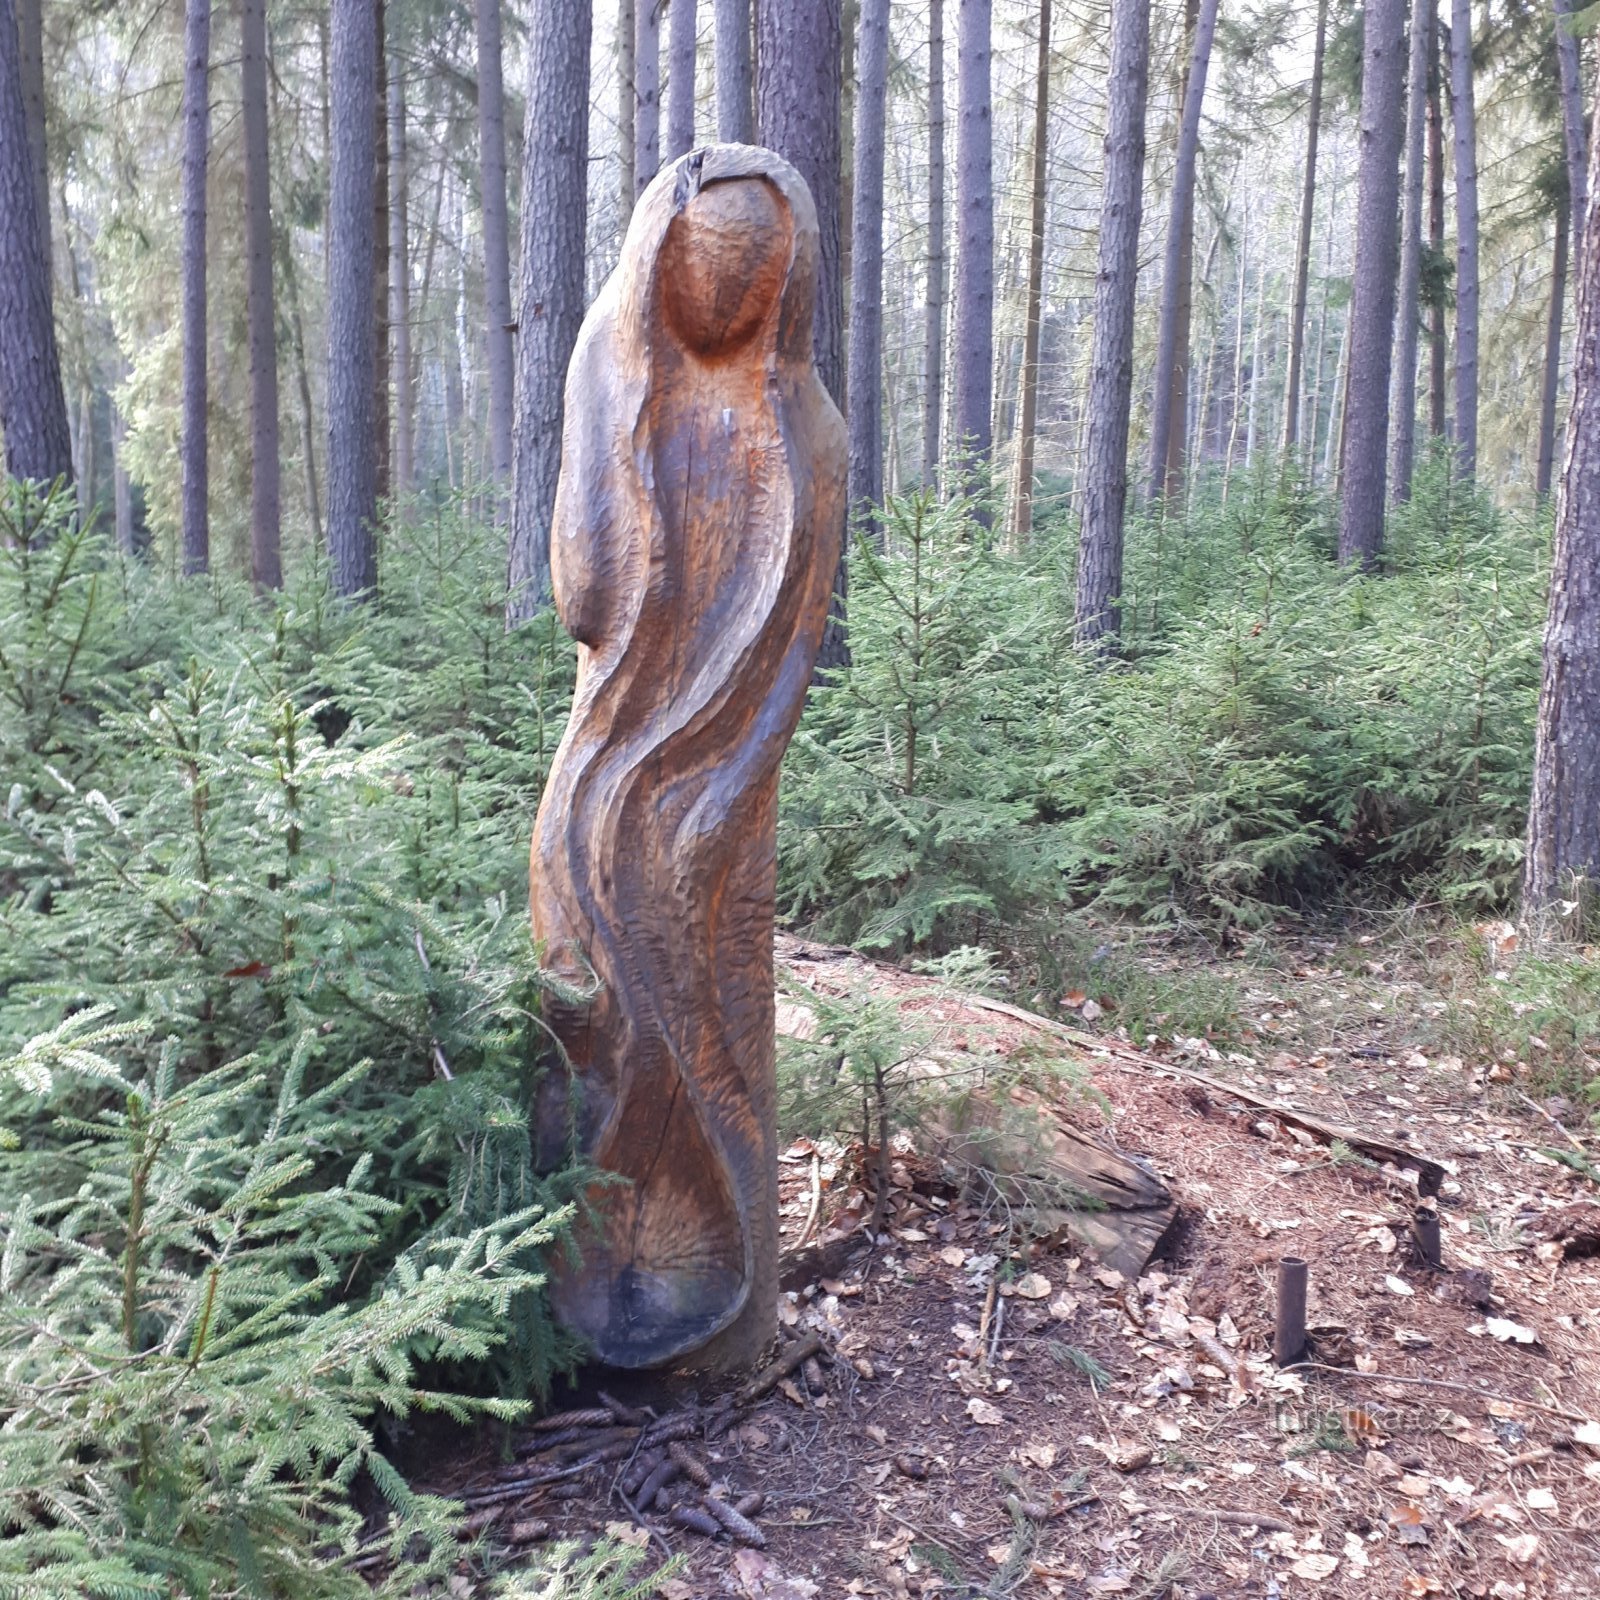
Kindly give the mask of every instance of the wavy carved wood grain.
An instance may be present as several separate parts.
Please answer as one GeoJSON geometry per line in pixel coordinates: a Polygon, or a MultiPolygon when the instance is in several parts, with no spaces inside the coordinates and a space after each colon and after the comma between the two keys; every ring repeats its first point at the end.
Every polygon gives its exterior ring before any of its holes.
{"type": "Polygon", "coordinates": [[[638,202],[618,266],[586,319],[568,376],[562,471],[551,544],[557,609],[580,646],[575,704],[536,822],[531,865],[533,927],[556,971],[600,983],[592,1005],[559,1007],[552,1019],[572,1066],[546,1082],[539,1127],[546,1150],[563,1137],[619,1182],[594,1187],[580,1265],[558,1267],[551,1285],[557,1314],[610,1365],[651,1367],[694,1353],[697,1365],[730,1366],[752,1360],[774,1333],[777,1252],[773,971],[776,793],[780,761],[799,718],[824,624],[843,531],[846,457],[843,423],[811,365],[818,250],[815,214],[805,183],[779,156],[750,146],[717,145],[692,153],[661,173],[638,202]]]}

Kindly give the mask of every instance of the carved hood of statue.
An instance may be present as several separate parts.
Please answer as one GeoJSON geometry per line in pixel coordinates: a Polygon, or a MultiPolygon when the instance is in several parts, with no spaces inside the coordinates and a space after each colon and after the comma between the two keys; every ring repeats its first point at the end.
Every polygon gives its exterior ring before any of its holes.
{"type": "Polygon", "coordinates": [[[544,1084],[538,1132],[547,1153],[569,1139],[585,1159],[619,1179],[590,1190],[593,1220],[580,1229],[581,1265],[559,1264],[551,1284],[556,1313],[610,1365],[650,1367],[699,1351],[699,1363],[728,1366],[753,1359],[774,1332],[777,1251],[773,961],[776,792],[780,761],[800,715],[829,605],[845,519],[844,424],[812,367],[812,329],[819,257],[816,213],[802,178],[776,154],[752,147],[716,144],[684,157],[657,176],[636,207],[618,266],[585,320],[567,379],[562,471],[552,536],[552,573],[559,616],[580,644],[575,705],[538,814],[531,859],[532,921],[550,966],[578,984],[599,980],[592,1004],[557,1006],[551,1020],[572,1064],[544,1084]]]}

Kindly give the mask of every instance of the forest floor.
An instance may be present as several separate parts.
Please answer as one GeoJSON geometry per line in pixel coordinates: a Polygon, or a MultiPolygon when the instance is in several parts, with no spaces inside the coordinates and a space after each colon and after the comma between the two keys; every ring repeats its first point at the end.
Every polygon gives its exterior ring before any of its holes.
{"type": "MultiPolygon", "coordinates": [[[[966,1001],[937,983],[835,951],[781,940],[782,964],[807,987],[885,995],[938,1030],[933,1053],[1002,1060],[1044,1048],[1071,1066],[1051,1113],[1147,1158],[1178,1202],[1178,1219],[1150,1266],[1133,1282],[1052,1236],[1030,1241],[992,1189],[960,1184],[908,1135],[899,1135],[876,1246],[865,1235],[876,1197],[861,1148],[801,1140],[783,1158],[785,1243],[812,1247],[792,1263],[781,1315],[787,1341],[820,1335],[820,1355],[739,1407],[685,1385],[637,1382],[610,1390],[612,1401],[686,1419],[677,1448],[729,1503],[758,1492],[760,1549],[702,1536],[671,1517],[672,1488],[648,1511],[624,1492],[639,1432],[604,1422],[569,1439],[524,1434],[508,1467],[488,1439],[427,1486],[465,1495],[486,1541],[499,1549],[602,1530],[687,1557],[663,1592],[673,1600],[801,1600],[807,1596],[1087,1597],[1580,1596],[1600,1595],[1600,1188],[1560,1158],[1595,1164],[1583,1117],[1518,1062],[1439,1053],[1442,969],[1424,944],[1374,939],[1285,944],[1272,971],[1257,963],[1237,973],[1241,1028],[1227,1048],[1180,1034],[1145,1047],[966,1001]],[[1409,1244],[1418,1178],[1398,1164],[1367,1160],[1261,1108],[1260,1100],[1392,1141],[1441,1163],[1442,1270],[1423,1266],[1409,1244]],[[1279,1373],[1271,1359],[1277,1261],[1288,1254],[1309,1262],[1312,1367],[1279,1373]],[[611,1461],[552,1481],[552,1464],[593,1453],[613,1439],[611,1461]]],[[[1498,961],[1493,929],[1477,963],[1498,961]]],[[[681,1478],[684,1506],[707,1497],[681,1478]]],[[[560,1403],[595,1406],[594,1387],[560,1403]]]]}

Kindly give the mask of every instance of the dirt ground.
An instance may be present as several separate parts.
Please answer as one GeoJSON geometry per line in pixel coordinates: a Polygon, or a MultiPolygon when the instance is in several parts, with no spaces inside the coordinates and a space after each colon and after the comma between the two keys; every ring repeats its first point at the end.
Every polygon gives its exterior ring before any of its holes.
{"type": "MultiPolygon", "coordinates": [[[[1585,1149],[1581,1114],[1525,1095],[1515,1063],[1469,1062],[1425,1052],[1427,986],[1392,961],[1351,973],[1309,946],[1279,983],[1244,990],[1249,1024],[1239,1049],[1171,1037],[1139,1050],[1070,1016],[1064,1028],[970,1002],[935,983],[796,941],[781,943],[784,966],[809,988],[893,995],[942,1053],[999,1062],[1028,1050],[1069,1058],[1097,1092],[1063,1094],[1053,1113],[1148,1159],[1178,1201],[1178,1218],[1151,1265],[1131,1283],[1071,1245],[1032,1240],[990,1187],[959,1183],[908,1135],[898,1138],[881,1233],[867,1237],[874,1196],[862,1149],[801,1140],[783,1157],[783,1223],[793,1257],[780,1319],[786,1342],[820,1335],[820,1352],[746,1406],[684,1380],[620,1383],[606,1392],[619,1408],[649,1408],[628,1429],[600,1414],[572,1432],[522,1435],[512,1464],[480,1454],[452,1462],[439,1487],[464,1496],[487,1543],[504,1554],[542,1539],[610,1532],[687,1558],[664,1592],[675,1600],[789,1600],[850,1595],[1215,1597],[1600,1596],[1600,1192],[1556,1154],[1585,1149]],[[1415,1172],[1361,1157],[1183,1073],[1198,1073],[1313,1117],[1370,1132],[1441,1162],[1441,1271],[1420,1264],[1408,1232],[1419,1198],[1415,1172]],[[680,1475],[649,1509],[635,1495],[652,1432],[684,1432],[675,1445],[726,1505],[761,1493],[751,1517],[764,1549],[693,1531],[672,1508],[706,1505],[706,1490],[680,1475]],[[1312,1366],[1279,1372],[1270,1359],[1278,1261],[1289,1254],[1308,1261],[1312,1366]],[[608,1461],[571,1471],[610,1442],[608,1461]]],[[[591,1378],[561,1405],[594,1408],[603,1379],[591,1378]]]]}

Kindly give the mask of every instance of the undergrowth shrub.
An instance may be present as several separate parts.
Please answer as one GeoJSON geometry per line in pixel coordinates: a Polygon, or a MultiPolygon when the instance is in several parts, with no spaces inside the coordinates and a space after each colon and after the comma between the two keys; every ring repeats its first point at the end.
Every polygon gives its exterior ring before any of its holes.
{"type": "Polygon", "coordinates": [[[1423,470],[1383,577],[1342,573],[1329,555],[1333,505],[1275,470],[1234,479],[1227,498],[1199,490],[1185,515],[1132,520],[1120,654],[1095,660],[1071,649],[1072,529],[1046,524],[1021,554],[1002,549],[959,502],[939,509],[917,497],[890,507],[881,550],[861,543],[851,555],[851,666],[814,697],[789,758],[780,841],[782,881],[790,913],[826,934],[896,951],[980,942],[1015,953],[1032,969],[1067,909],[1213,932],[1264,925],[1284,911],[1332,900],[1424,896],[1476,911],[1503,905],[1516,889],[1531,763],[1547,543],[1542,523],[1491,514],[1480,499],[1445,487],[1442,461],[1423,470]]]}

